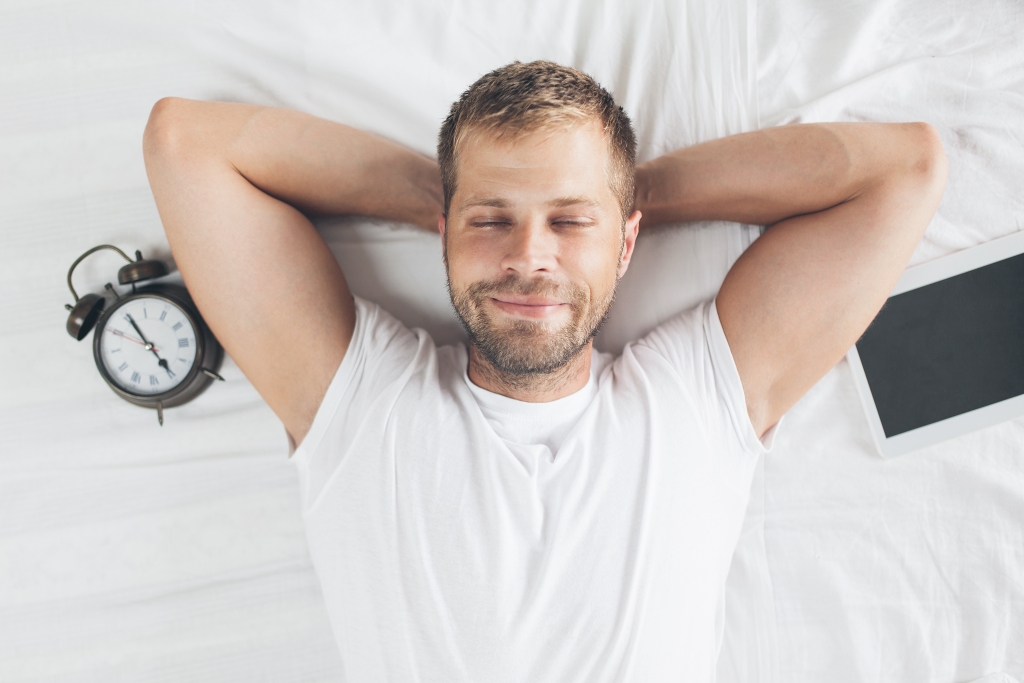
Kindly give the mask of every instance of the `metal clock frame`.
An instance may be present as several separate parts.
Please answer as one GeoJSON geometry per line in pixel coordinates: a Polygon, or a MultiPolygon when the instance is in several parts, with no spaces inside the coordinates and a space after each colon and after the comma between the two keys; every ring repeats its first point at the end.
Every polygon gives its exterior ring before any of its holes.
{"type": "Polygon", "coordinates": [[[221,379],[218,373],[223,359],[223,349],[203,320],[186,289],[182,286],[171,284],[153,284],[138,288],[130,294],[119,297],[101,315],[97,322],[93,343],[94,360],[101,375],[114,392],[127,401],[138,406],[157,409],[162,422],[162,409],[184,404],[199,395],[216,379],[221,379]],[[187,375],[176,387],[164,393],[143,395],[131,393],[117,384],[110,375],[101,356],[101,337],[106,324],[126,303],[140,298],[155,298],[164,300],[178,307],[183,311],[196,332],[196,359],[187,375]]]}

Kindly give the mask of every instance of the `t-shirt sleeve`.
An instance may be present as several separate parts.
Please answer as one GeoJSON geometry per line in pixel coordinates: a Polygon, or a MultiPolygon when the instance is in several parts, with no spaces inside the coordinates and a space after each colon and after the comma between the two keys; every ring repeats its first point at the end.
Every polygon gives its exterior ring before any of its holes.
{"type": "Polygon", "coordinates": [[[355,296],[356,321],[349,347],[328,388],[306,436],[290,458],[298,469],[303,499],[306,509],[310,507],[343,461],[353,436],[372,416],[381,414],[381,403],[393,400],[415,365],[424,342],[425,333],[412,331],[377,305],[355,296]]]}
{"type": "Polygon", "coordinates": [[[778,429],[782,423],[781,419],[759,439],[749,417],[742,385],[733,356],[718,315],[716,302],[712,300],[678,314],[656,328],[640,342],[663,356],[678,373],[677,380],[683,382],[711,425],[722,428],[729,433],[720,435],[749,454],[758,455],[769,453],[778,429]]]}

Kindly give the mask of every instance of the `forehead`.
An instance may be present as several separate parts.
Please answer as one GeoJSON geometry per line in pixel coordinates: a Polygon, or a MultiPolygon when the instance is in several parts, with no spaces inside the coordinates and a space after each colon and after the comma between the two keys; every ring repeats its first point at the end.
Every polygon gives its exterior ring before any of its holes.
{"type": "Polygon", "coordinates": [[[617,204],[609,183],[611,160],[609,141],[598,121],[588,121],[584,123],[510,135],[487,131],[470,131],[461,141],[457,155],[458,181],[452,204],[456,211],[481,205],[493,206],[506,205],[532,200],[573,197],[586,198],[598,206],[617,204]]]}

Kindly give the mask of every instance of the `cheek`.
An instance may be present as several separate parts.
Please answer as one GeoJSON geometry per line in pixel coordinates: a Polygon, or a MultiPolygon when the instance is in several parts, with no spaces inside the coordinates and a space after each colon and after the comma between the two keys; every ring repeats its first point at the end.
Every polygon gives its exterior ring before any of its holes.
{"type": "Polygon", "coordinates": [[[602,298],[615,287],[618,267],[619,246],[617,242],[613,245],[605,241],[593,241],[587,244],[580,244],[565,251],[562,261],[563,265],[574,280],[586,282],[591,292],[591,299],[597,300],[602,298]]]}
{"type": "Polygon", "coordinates": [[[492,255],[493,245],[489,245],[483,240],[471,240],[455,236],[446,242],[446,255],[448,275],[452,288],[458,290],[463,289],[476,282],[496,277],[496,271],[500,271],[500,256],[492,255]]]}

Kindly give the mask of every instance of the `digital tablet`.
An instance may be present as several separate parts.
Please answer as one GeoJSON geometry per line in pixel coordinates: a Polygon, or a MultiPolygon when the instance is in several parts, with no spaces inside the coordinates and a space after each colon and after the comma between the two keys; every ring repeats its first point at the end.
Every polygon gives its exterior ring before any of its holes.
{"type": "Polygon", "coordinates": [[[847,355],[876,445],[882,456],[898,455],[1024,415],[1024,230],[906,270],[878,315],[847,355]]]}

